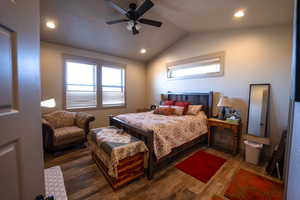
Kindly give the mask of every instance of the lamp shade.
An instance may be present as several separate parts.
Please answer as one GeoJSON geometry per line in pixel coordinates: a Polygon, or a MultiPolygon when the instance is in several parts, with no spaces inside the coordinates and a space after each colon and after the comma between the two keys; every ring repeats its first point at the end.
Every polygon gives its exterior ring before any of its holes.
{"type": "Polygon", "coordinates": [[[56,107],[56,103],[54,98],[46,100],[45,100],[41,102],[41,107],[48,108],[55,108],[56,107]]]}
{"type": "Polygon", "coordinates": [[[228,97],[226,96],[222,96],[219,101],[217,105],[219,107],[231,107],[232,106],[228,97]]]}

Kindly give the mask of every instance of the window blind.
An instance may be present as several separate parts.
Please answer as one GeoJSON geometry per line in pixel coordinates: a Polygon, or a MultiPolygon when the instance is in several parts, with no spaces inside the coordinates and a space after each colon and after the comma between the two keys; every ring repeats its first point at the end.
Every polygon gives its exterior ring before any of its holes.
{"type": "Polygon", "coordinates": [[[102,66],[102,106],[105,107],[116,106],[120,106],[125,105],[125,72],[124,68],[118,67],[112,67],[102,66]]]}
{"type": "Polygon", "coordinates": [[[66,108],[68,109],[89,108],[93,108],[97,107],[97,65],[92,64],[88,64],[66,60],[66,81],[65,85],[66,89],[66,108]]]}

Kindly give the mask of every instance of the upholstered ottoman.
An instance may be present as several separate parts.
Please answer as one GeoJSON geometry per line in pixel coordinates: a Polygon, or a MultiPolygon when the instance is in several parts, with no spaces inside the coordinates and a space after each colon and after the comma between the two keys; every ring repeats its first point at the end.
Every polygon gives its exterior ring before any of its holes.
{"type": "Polygon", "coordinates": [[[144,175],[145,168],[147,168],[148,150],[144,142],[130,135],[122,130],[112,126],[109,127],[92,129],[88,138],[89,146],[92,153],[92,157],[97,165],[108,181],[113,188],[116,189],[139,177],[144,175]]]}

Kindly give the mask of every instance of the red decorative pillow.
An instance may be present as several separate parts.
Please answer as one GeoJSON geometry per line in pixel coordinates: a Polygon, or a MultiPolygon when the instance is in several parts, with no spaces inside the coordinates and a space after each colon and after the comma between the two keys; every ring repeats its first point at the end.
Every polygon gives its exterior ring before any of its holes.
{"type": "Polygon", "coordinates": [[[183,114],[185,115],[188,110],[188,106],[191,104],[188,102],[176,102],[175,105],[176,106],[184,107],[184,111],[183,114]]]}
{"type": "Polygon", "coordinates": [[[171,100],[167,100],[163,102],[163,105],[167,105],[171,106],[175,104],[175,101],[171,100]]]}

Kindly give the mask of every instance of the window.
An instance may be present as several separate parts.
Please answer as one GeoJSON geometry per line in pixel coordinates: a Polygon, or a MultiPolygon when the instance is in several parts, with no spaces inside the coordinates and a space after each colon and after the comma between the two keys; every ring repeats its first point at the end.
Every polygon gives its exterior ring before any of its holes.
{"type": "Polygon", "coordinates": [[[223,75],[224,67],[224,53],[219,53],[215,54],[211,54],[209,55],[192,58],[180,61],[167,64],[167,75],[169,79],[178,79],[195,78],[208,77],[217,76],[221,76],[223,75]]]}
{"type": "Polygon", "coordinates": [[[88,64],[70,61],[66,60],[66,109],[87,108],[97,108],[97,69],[95,64],[88,64]]]}
{"type": "Polygon", "coordinates": [[[125,103],[125,90],[124,77],[125,73],[123,68],[109,67],[103,66],[102,69],[102,103],[104,107],[111,106],[115,106],[124,105],[125,103]]]}
{"type": "Polygon", "coordinates": [[[65,109],[83,109],[108,107],[125,106],[125,67],[121,67],[121,64],[114,64],[103,61],[98,60],[94,60],[82,58],[78,58],[68,57],[65,61],[65,109]]]}

